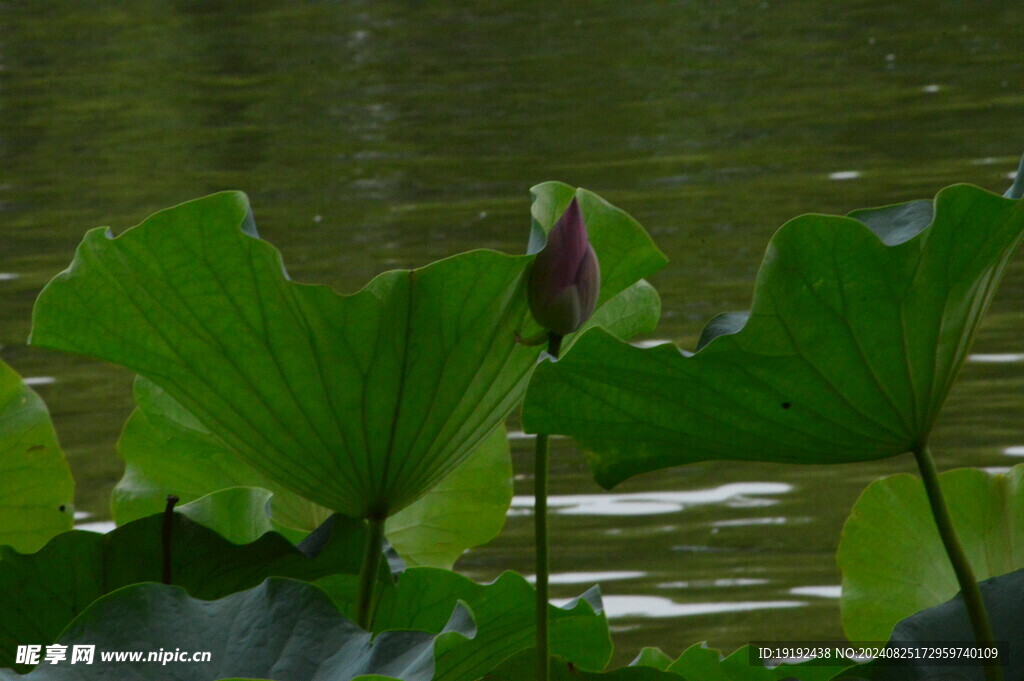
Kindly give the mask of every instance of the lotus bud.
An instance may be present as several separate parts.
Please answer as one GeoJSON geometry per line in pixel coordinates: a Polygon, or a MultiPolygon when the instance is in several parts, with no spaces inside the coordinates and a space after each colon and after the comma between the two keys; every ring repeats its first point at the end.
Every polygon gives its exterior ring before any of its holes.
{"type": "Polygon", "coordinates": [[[545,247],[537,254],[530,272],[528,296],[532,314],[538,323],[554,335],[563,336],[576,330],[591,316],[596,306],[600,288],[600,272],[597,257],[589,241],[587,231],[578,202],[575,197],[549,233],[545,247]]]}

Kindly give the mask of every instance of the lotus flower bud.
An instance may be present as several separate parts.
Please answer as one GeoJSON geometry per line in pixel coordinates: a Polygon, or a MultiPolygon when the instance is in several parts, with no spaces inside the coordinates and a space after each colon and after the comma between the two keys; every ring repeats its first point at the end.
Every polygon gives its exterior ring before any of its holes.
{"type": "Polygon", "coordinates": [[[531,268],[528,294],[531,311],[537,322],[554,334],[563,336],[576,330],[591,316],[596,306],[600,288],[600,272],[597,257],[589,241],[588,234],[578,202],[575,198],[549,233],[545,247],[537,254],[531,268]]]}

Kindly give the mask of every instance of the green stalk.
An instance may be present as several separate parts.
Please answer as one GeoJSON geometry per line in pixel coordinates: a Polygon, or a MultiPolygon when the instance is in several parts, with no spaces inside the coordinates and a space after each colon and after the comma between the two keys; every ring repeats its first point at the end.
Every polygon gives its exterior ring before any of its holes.
{"type": "MultiPolygon", "coordinates": [[[[549,436],[545,434],[537,434],[535,444],[535,473],[534,477],[535,495],[534,513],[535,527],[536,571],[536,639],[537,661],[537,681],[548,681],[550,672],[548,612],[549,594],[549,561],[547,519],[547,499],[549,456],[549,436]]],[[[557,360],[560,351],[562,336],[551,333],[548,338],[548,353],[557,360]]]]}
{"type": "Polygon", "coordinates": [[[375,606],[377,578],[382,558],[385,515],[381,514],[368,517],[368,529],[362,565],[360,573],[359,598],[357,610],[357,624],[366,631],[371,631],[375,606]]]}
{"type": "MultiPolygon", "coordinates": [[[[968,613],[977,644],[983,646],[994,645],[994,637],[982,596],[969,561],[956,534],[949,511],[942,493],[934,460],[926,445],[914,449],[914,455],[920,470],[935,521],[946,551],[953,567],[960,586],[963,600],[968,613]]],[[[997,660],[987,660],[984,665],[984,670],[987,681],[1003,681],[1003,672],[997,660]]]]}
{"type": "Polygon", "coordinates": [[[174,520],[173,510],[180,498],[175,495],[167,495],[163,518],[162,533],[162,583],[166,585],[172,585],[172,531],[174,520]]]}

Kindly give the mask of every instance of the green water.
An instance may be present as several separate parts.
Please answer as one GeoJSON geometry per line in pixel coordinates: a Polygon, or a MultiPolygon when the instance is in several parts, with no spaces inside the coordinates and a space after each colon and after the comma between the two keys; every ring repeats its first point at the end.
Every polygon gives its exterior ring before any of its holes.
{"type": "MultiPolygon", "coordinates": [[[[802,212],[833,212],[930,196],[943,185],[962,180],[1003,192],[1024,146],[1024,5],[1012,2],[828,2],[542,3],[503,1],[483,3],[277,2],[4,3],[0,10],[0,355],[33,381],[50,406],[77,478],[79,510],[104,519],[107,493],[121,472],[113,447],[131,404],[127,371],[24,346],[32,303],[42,284],[67,265],[85,229],[104,224],[119,231],[162,207],[225,188],[244,188],[251,198],[262,234],[281,249],[293,277],[352,291],[382,269],[421,265],[468,248],[525,249],[530,185],[551,178],[589,187],[630,212],[648,228],[673,262],[654,278],[666,309],[656,337],[692,347],[703,324],[718,311],[744,308],[766,240],[783,221],[802,212]]],[[[843,520],[861,489],[875,476],[913,469],[909,457],[859,466],[801,467],[708,463],[637,479],[603,497],[569,442],[561,441],[554,454],[554,594],[571,597],[599,578],[609,602],[621,662],[648,643],[674,653],[698,639],[729,649],[752,639],[839,637],[833,554],[843,520]]],[[[1016,257],[932,441],[941,466],[1009,467],[1024,454],[1024,258],[1016,257]]],[[[529,508],[517,503],[501,539],[464,557],[459,568],[482,580],[508,568],[532,572],[529,508]]],[[[516,440],[517,495],[530,495],[529,441],[516,440]]]]}

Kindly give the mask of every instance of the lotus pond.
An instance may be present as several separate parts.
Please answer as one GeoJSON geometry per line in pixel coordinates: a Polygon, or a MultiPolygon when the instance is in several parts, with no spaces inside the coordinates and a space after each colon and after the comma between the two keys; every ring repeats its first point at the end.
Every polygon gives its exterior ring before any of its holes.
{"type": "MultiPolygon", "coordinates": [[[[384,3],[298,7],[280,3],[143,6],[133,15],[99,6],[72,10],[5,5],[0,140],[4,179],[0,192],[0,341],[3,356],[48,403],[77,482],[76,508],[84,525],[109,520],[108,493],[123,471],[114,446],[133,406],[132,373],[97,362],[26,346],[33,304],[42,286],[64,267],[87,228],[109,224],[119,233],[159,208],[225,188],[244,188],[253,204],[261,235],[280,249],[292,278],[354,292],[380,271],[421,265],[475,247],[522,253],[529,233],[530,185],[553,178],[595,190],[643,224],[670,262],[649,278],[661,295],[663,314],[656,330],[634,341],[643,346],[667,339],[692,350],[705,323],[721,311],[746,309],[768,237],[787,219],[804,212],[836,213],[930,196],[952,182],[969,182],[1002,193],[1018,161],[1023,10],[1007,3],[964,12],[955,5],[862,3],[840,13],[821,4],[624,9],[600,3],[583,15],[556,6],[527,11],[515,2],[472,11],[384,3]]],[[[554,439],[551,482],[552,592],[565,600],[600,581],[615,638],[617,662],[627,663],[642,645],[659,645],[673,656],[698,639],[728,651],[753,639],[840,639],[835,558],[840,529],[858,495],[878,476],[917,471],[910,455],[875,462],[825,466],[713,461],[642,475],[604,493],[570,439],[554,439]]],[[[1021,402],[1024,395],[1024,262],[1013,259],[930,440],[941,470],[965,465],[1003,472],[1024,454],[1021,402]]],[[[515,419],[509,425],[516,479],[509,521],[498,539],[463,556],[456,568],[481,582],[510,569],[532,574],[532,443],[515,419]]]]}

